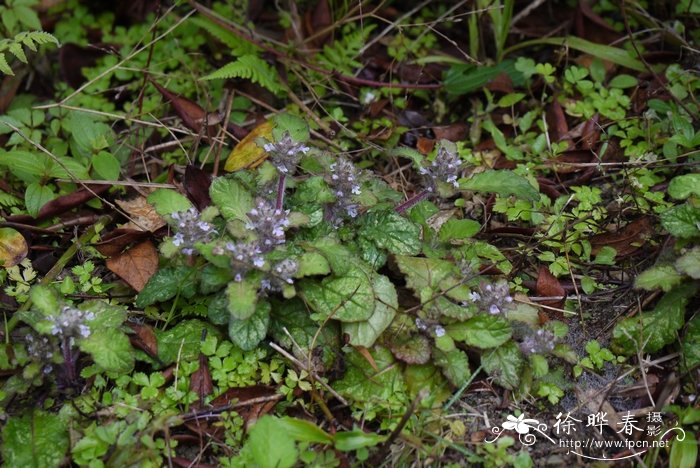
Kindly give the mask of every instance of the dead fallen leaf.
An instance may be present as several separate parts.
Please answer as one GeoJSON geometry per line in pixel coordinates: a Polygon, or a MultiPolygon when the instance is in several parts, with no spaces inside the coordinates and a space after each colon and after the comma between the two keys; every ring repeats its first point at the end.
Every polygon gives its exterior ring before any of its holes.
{"type": "Polygon", "coordinates": [[[200,212],[211,204],[211,199],[209,195],[209,190],[211,183],[211,179],[210,175],[195,165],[191,164],[186,167],[185,172],[183,186],[189,198],[195,205],[200,212]]]}
{"type": "Polygon", "coordinates": [[[196,402],[195,407],[203,407],[206,397],[212,393],[213,389],[213,384],[211,375],[209,369],[207,356],[200,352],[199,361],[199,368],[191,375],[190,382],[190,390],[196,393],[198,397],[198,401],[196,402]]]}
{"type": "Polygon", "coordinates": [[[547,166],[551,166],[554,171],[560,174],[566,174],[581,171],[585,166],[578,166],[575,164],[581,164],[593,162],[595,158],[594,154],[589,150],[571,150],[560,154],[554,158],[546,161],[545,163],[547,166]]]}
{"type": "Polygon", "coordinates": [[[26,256],[28,252],[28,245],[25,238],[16,229],[5,227],[0,229],[0,266],[7,268],[15,265],[21,262],[26,256]]]}
{"type": "Polygon", "coordinates": [[[153,81],[152,83],[165,99],[169,101],[178,117],[182,120],[185,126],[197,133],[200,133],[206,124],[209,136],[213,136],[217,133],[215,128],[221,121],[221,117],[213,113],[209,113],[197,103],[178,94],[174,93],[153,81]]]}
{"type": "Polygon", "coordinates": [[[158,252],[150,240],[146,240],[123,252],[107,259],[106,264],[110,271],[115,273],[134,289],[138,292],[142,290],[150,278],[158,270],[158,252]]]}
{"type": "Polygon", "coordinates": [[[261,146],[258,146],[257,141],[260,138],[272,140],[272,132],[274,125],[270,119],[259,125],[237,144],[229,155],[225,163],[224,170],[229,172],[233,172],[242,169],[253,168],[264,162],[268,155],[261,146]]]}
{"type": "Polygon", "coordinates": [[[129,336],[132,346],[143,351],[152,358],[157,358],[158,353],[157,338],[152,328],[148,325],[131,322],[127,322],[127,325],[135,332],[129,336]]]}
{"type": "Polygon", "coordinates": [[[368,349],[364,347],[359,346],[355,346],[354,348],[357,352],[361,354],[373,369],[378,373],[379,369],[374,359],[368,349]]]}
{"type": "Polygon", "coordinates": [[[147,202],[146,197],[139,196],[130,200],[115,200],[116,204],[122,208],[130,217],[134,221],[130,221],[120,227],[123,229],[132,229],[140,231],[145,231],[154,232],[166,225],[166,221],[156,212],[155,207],[147,202]]]}
{"type": "Polygon", "coordinates": [[[435,140],[419,136],[416,144],[416,148],[420,153],[424,155],[428,155],[432,151],[434,147],[436,142],[435,140]]]}
{"type": "MultiPolygon", "coordinates": [[[[563,305],[566,293],[559,281],[555,276],[551,274],[546,266],[540,266],[538,274],[536,289],[538,296],[547,297],[561,297],[561,299],[556,299],[540,302],[540,304],[550,307],[559,308],[563,305]]],[[[547,312],[556,312],[547,308],[547,312]]]]}
{"type": "Polygon", "coordinates": [[[435,127],[433,127],[433,131],[435,135],[436,139],[445,139],[454,142],[461,141],[467,138],[468,133],[469,129],[468,125],[461,123],[455,123],[450,125],[435,127]]]}
{"type": "Polygon", "coordinates": [[[101,241],[93,245],[101,254],[109,257],[117,255],[123,252],[128,247],[149,237],[150,233],[145,231],[129,229],[117,228],[103,236],[101,241]]]}
{"type": "Polygon", "coordinates": [[[654,232],[653,225],[649,217],[642,217],[628,224],[622,228],[614,232],[609,232],[596,235],[590,239],[593,255],[597,255],[603,247],[608,246],[614,248],[617,252],[616,257],[623,257],[632,254],[638,250],[654,232]]]}

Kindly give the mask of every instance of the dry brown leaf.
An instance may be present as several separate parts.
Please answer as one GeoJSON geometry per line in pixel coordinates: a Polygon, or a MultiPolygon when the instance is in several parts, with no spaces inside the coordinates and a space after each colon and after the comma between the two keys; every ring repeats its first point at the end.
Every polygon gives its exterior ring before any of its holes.
{"type": "Polygon", "coordinates": [[[129,336],[132,346],[143,351],[151,357],[156,358],[158,353],[157,338],[153,330],[150,326],[131,322],[127,322],[127,324],[135,333],[129,336]]]}
{"type": "Polygon", "coordinates": [[[107,267],[121,278],[134,289],[138,292],[142,290],[150,278],[158,270],[158,252],[150,240],[147,240],[138,244],[124,252],[109,258],[106,262],[107,267]]]}
{"type": "Polygon", "coordinates": [[[211,394],[213,390],[213,384],[211,375],[209,369],[207,356],[200,352],[199,361],[199,368],[191,375],[190,384],[190,390],[196,393],[198,397],[198,400],[195,405],[197,407],[202,407],[207,396],[211,394]]]}
{"type": "Polygon", "coordinates": [[[650,218],[644,217],[626,225],[626,226],[615,232],[609,232],[593,236],[590,240],[592,248],[593,255],[597,255],[603,247],[608,246],[615,249],[617,258],[629,255],[637,251],[654,232],[653,225],[650,218]]]}
{"type": "Polygon", "coordinates": [[[546,266],[540,266],[538,274],[536,289],[538,295],[544,297],[561,297],[561,299],[557,299],[539,302],[541,304],[550,307],[560,308],[564,304],[565,291],[557,278],[551,274],[546,266]]]}
{"type": "Polygon", "coordinates": [[[133,221],[129,221],[120,228],[127,229],[133,229],[141,231],[148,231],[153,232],[161,228],[166,225],[166,221],[156,212],[155,207],[147,202],[146,198],[142,196],[129,200],[116,200],[116,204],[126,212],[133,221]]]}

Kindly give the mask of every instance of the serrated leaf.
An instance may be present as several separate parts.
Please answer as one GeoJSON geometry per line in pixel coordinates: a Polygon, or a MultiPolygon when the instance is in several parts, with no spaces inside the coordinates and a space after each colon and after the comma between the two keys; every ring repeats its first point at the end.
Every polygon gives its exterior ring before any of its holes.
{"type": "Polygon", "coordinates": [[[396,256],[396,262],[401,272],[405,275],[407,286],[415,292],[417,298],[424,302],[432,299],[435,294],[444,291],[447,296],[456,300],[466,300],[466,296],[469,292],[467,288],[462,286],[458,286],[461,280],[458,275],[454,264],[445,260],[431,258],[396,256]]]}
{"type": "Polygon", "coordinates": [[[696,246],[684,254],[675,261],[675,266],[678,271],[687,275],[694,279],[700,279],[700,246],[696,246]]]}
{"type": "Polygon", "coordinates": [[[107,372],[122,373],[127,373],[134,369],[134,351],[127,336],[122,332],[111,329],[100,329],[96,327],[91,327],[91,332],[89,336],[78,341],[80,349],[84,352],[89,353],[100,369],[107,372]]]}
{"type": "Polygon", "coordinates": [[[248,219],[246,213],[250,211],[253,207],[253,198],[249,192],[237,181],[229,177],[219,177],[213,180],[210,189],[210,194],[212,201],[219,209],[223,217],[228,221],[236,220],[245,221],[248,219]]]}
{"type": "Polygon", "coordinates": [[[247,319],[253,315],[256,310],[258,287],[253,281],[245,280],[238,282],[234,281],[229,284],[226,289],[226,293],[228,300],[228,310],[232,319],[243,320],[247,319]]]}
{"type": "Polygon", "coordinates": [[[439,238],[441,242],[447,242],[469,238],[479,232],[481,226],[477,221],[466,219],[450,219],[441,225],[439,232],[439,238]]]}
{"type": "Polygon", "coordinates": [[[445,328],[449,336],[458,341],[463,341],[469,345],[479,348],[484,349],[496,347],[501,345],[509,340],[512,334],[512,330],[508,321],[498,316],[490,315],[478,315],[464,322],[447,325],[445,328]]]}
{"type": "Polygon", "coordinates": [[[147,196],[147,202],[153,206],[158,214],[164,217],[173,214],[173,213],[186,211],[193,206],[187,197],[171,189],[157,189],[147,196]]]}
{"type": "Polygon", "coordinates": [[[2,52],[0,52],[0,72],[4,73],[8,75],[14,76],[14,72],[13,71],[10,67],[7,61],[5,54],[2,52]]]}
{"type": "Polygon", "coordinates": [[[524,360],[518,347],[512,340],[497,348],[492,351],[484,353],[481,358],[481,362],[484,370],[501,386],[508,389],[513,389],[518,386],[520,379],[520,373],[524,364],[524,360]]]}
{"type": "Polygon", "coordinates": [[[485,192],[496,193],[505,197],[512,195],[524,200],[531,201],[537,201],[540,197],[539,191],[534,187],[530,183],[527,179],[508,170],[489,170],[484,172],[478,173],[467,179],[460,179],[459,182],[461,190],[470,190],[480,192],[485,192]]]}
{"type": "Polygon", "coordinates": [[[616,325],[613,331],[612,349],[616,354],[633,355],[641,351],[645,353],[654,353],[676,340],[678,330],[684,325],[684,319],[687,303],[697,290],[697,284],[689,283],[678,287],[666,293],[652,311],[642,313],[637,316],[624,319],[616,325]]]}
{"type": "Polygon", "coordinates": [[[419,253],[421,249],[420,234],[420,228],[416,225],[393,210],[388,211],[376,211],[368,213],[362,218],[363,224],[359,231],[359,235],[374,242],[380,248],[385,249],[397,255],[415,255],[419,253]]]}
{"type": "Polygon", "coordinates": [[[317,313],[324,317],[328,317],[345,322],[356,322],[368,320],[374,312],[376,307],[373,289],[368,274],[360,268],[352,266],[345,275],[324,278],[321,282],[309,280],[302,281],[300,285],[301,293],[303,297],[317,313]]]}
{"type": "Polygon", "coordinates": [[[396,400],[405,397],[406,386],[399,366],[395,365],[395,359],[389,350],[380,346],[375,346],[369,351],[379,371],[373,369],[362,354],[354,350],[346,355],[346,371],[343,378],[333,384],[334,389],[346,397],[358,402],[373,402],[378,401],[387,402],[396,400]]]}
{"type": "Polygon", "coordinates": [[[372,287],[373,291],[375,308],[370,317],[366,321],[348,322],[342,323],[342,331],[350,336],[350,344],[356,346],[362,346],[368,348],[374,345],[375,342],[391,323],[395,316],[398,305],[398,300],[396,291],[394,286],[387,277],[380,275],[375,275],[372,279],[372,287]]]}
{"type": "Polygon", "coordinates": [[[682,350],[683,358],[681,361],[683,368],[690,370],[700,365],[700,316],[695,316],[688,324],[682,340],[682,350]]]}
{"type": "Polygon", "coordinates": [[[167,267],[160,270],[151,277],[146,285],[136,298],[136,306],[142,308],[157,302],[163,302],[173,298],[179,293],[183,294],[186,297],[191,297],[196,291],[196,270],[190,267],[181,266],[177,267],[167,267]]]}
{"type": "Polygon", "coordinates": [[[69,446],[68,427],[58,415],[50,414],[38,410],[26,415],[9,417],[2,430],[2,456],[5,466],[33,468],[52,468],[60,466],[64,459],[69,446]]]}
{"type": "Polygon", "coordinates": [[[389,340],[388,345],[394,355],[400,360],[409,364],[425,364],[430,360],[431,354],[431,344],[427,337],[420,335],[412,335],[405,337],[393,338],[389,340]]]}
{"type": "Polygon", "coordinates": [[[202,340],[204,335],[212,335],[220,339],[221,335],[219,330],[211,324],[195,319],[185,320],[180,322],[172,328],[165,331],[155,330],[157,341],[157,346],[158,358],[166,365],[176,362],[179,359],[185,362],[198,359],[200,353],[202,340]]]}
{"type": "Polygon", "coordinates": [[[436,348],[434,350],[434,363],[442,369],[443,374],[451,384],[457,387],[462,387],[468,381],[471,376],[471,370],[469,366],[469,361],[467,355],[462,350],[455,348],[446,352],[436,348]]]}
{"type": "Polygon", "coordinates": [[[672,235],[681,238],[689,238],[698,236],[700,233],[700,209],[686,203],[681,205],[675,206],[667,210],[660,215],[662,226],[672,235]]]}
{"type": "Polygon", "coordinates": [[[650,290],[660,288],[664,291],[668,291],[680,283],[683,277],[674,267],[673,265],[660,265],[649,268],[637,276],[635,283],[635,287],[650,290]]]}
{"type": "Polygon", "coordinates": [[[8,47],[8,51],[11,53],[18,59],[22,62],[26,64],[28,61],[22,47],[21,43],[12,42],[14,43],[10,43],[8,47]]]}
{"type": "Polygon", "coordinates": [[[271,307],[269,302],[259,302],[256,307],[254,313],[246,319],[241,320],[231,317],[229,324],[229,336],[234,343],[239,346],[242,350],[247,351],[254,349],[265,337],[267,333],[270,321],[270,313],[271,307]]]}
{"type": "Polygon", "coordinates": [[[692,194],[696,196],[700,196],[700,173],[693,173],[677,176],[672,179],[668,187],[668,192],[671,197],[679,200],[683,200],[687,198],[692,194]]]}

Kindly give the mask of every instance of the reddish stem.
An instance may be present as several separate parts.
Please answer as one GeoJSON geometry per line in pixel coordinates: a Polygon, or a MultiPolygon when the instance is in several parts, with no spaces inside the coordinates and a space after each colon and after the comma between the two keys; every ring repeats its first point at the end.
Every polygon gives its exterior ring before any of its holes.
{"type": "Polygon", "coordinates": [[[399,205],[395,209],[397,213],[403,213],[417,204],[421,201],[427,198],[430,194],[432,193],[426,190],[422,190],[424,191],[419,192],[409,199],[399,205]]]}
{"type": "Polygon", "coordinates": [[[285,174],[280,174],[279,178],[277,191],[276,208],[278,210],[282,210],[283,206],[283,203],[285,187],[286,178],[285,174]]]}

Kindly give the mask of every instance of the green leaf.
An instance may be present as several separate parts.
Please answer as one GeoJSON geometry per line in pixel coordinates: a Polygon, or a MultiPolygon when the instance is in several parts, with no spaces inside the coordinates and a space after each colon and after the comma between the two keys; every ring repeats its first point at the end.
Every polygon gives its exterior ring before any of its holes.
{"type": "Polygon", "coordinates": [[[432,299],[435,294],[444,291],[448,297],[458,300],[466,300],[469,291],[467,287],[458,286],[461,280],[453,263],[448,261],[434,258],[411,257],[403,256],[396,256],[396,262],[401,272],[405,275],[407,286],[415,292],[417,298],[424,302],[432,299]]]}
{"type": "Polygon", "coordinates": [[[265,415],[256,422],[250,430],[248,439],[245,444],[244,451],[248,452],[255,465],[265,468],[288,468],[292,466],[296,463],[298,456],[298,451],[292,438],[290,433],[284,429],[288,426],[280,423],[279,418],[269,415],[265,415]]]}
{"type": "Polygon", "coordinates": [[[497,105],[499,107],[510,107],[516,104],[522,100],[526,95],[523,93],[511,93],[505,95],[498,100],[497,105]]]}
{"type": "Polygon", "coordinates": [[[672,265],[661,265],[649,268],[640,274],[635,281],[635,287],[650,290],[660,288],[664,291],[668,291],[680,283],[683,277],[672,265]]]}
{"type": "Polygon", "coordinates": [[[679,238],[689,238],[697,236],[700,232],[700,209],[686,203],[681,205],[675,206],[667,210],[660,215],[662,226],[672,235],[679,238]]]}
{"type": "Polygon", "coordinates": [[[209,303],[208,310],[208,315],[209,321],[216,325],[221,325],[228,324],[230,320],[230,314],[228,310],[228,299],[225,293],[221,293],[216,295],[209,303]]]}
{"type": "Polygon", "coordinates": [[[89,153],[100,150],[105,149],[110,146],[111,142],[114,138],[114,134],[110,126],[94,120],[94,117],[87,114],[75,111],[71,113],[70,118],[66,120],[65,125],[67,125],[76,144],[84,151],[89,153]]]}
{"type": "Polygon", "coordinates": [[[508,49],[508,53],[521,48],[544,44],[562,46],[580,51],[598,58],[604,60],[629,68],[636,71],[646,71],[644,64],[625,49],[598,44],[575,36],[568,36],[564,37],[556,37],[542,38],[521,42],[515,46],[508,49]]]}
{"type": "Polygon", "coordinates": [[[343,395],[358,402],[382,402],[386,403],[390,401],[406,400],[406,386],[399,366],[395,365],[395,360],[389,350],[380,346],[375,346],[370,351],[379,371],[373,369],[362,354],[354,350],[346,355],[346,371],[343,378],[333,384],[334,389],[343,395]]]}
{"type": "Polygon", "coordinates": [[[350,322],[344,322],[342,325],[342,331],[350,336],[350,344],[356,346],[363,346],[367,348],[371,347],[382,333],[391,323],[395,316],[398,305],[398,300],[395,288],[391,281],[386,277],[382,275],[374,275],[372,279],[372,284],[375,308],[372,314],[366,321],[350,322]]]}
{"type": "Polygon", "coordinates": [[[308,140],[310,136],[308,123],[303,119],[295,115],[285,112],[275,114],[272,118],[274,125],[272,133],[274,138],[278,141],[282,139],[287,132],[294,142],[304,142],[308,140]]]}
{"type": "Polygon", "coordinates": [[[347,452],[357,450],[364,447],[372,447],[386,440],[386,436],[364,431],[357,429],[359,430],[338,432],[334,436],[334,441],[336,450],[347,452]]]}
{"type": "Polygon", "coordinates": [[[684,438],[679,440],[680,436],[676,437],[672,440],[671,449],[669,457],[669,466],[684,467],[690,467],[697,466],[698,458],[698,444],[694,432],[685,429],[684,438]]]}
{"type": "Polygon", "coordinates": [[[299,257],[298,262],[298,268],[296,273],[294,276],[297,278],[301,278],[306,276],[327,275],[331,272],[329,263],[324,256],[317,252],[312,251],[310,252],[306,252],[299,257]]]}
{"type": "Polygon", "coordinates": [[[481,228],[480,224],[474,220],[464,219],[457,219],[451,218],[440,227],[439,238],[441,242],[448,242],[454,240],[466,239],[471,237],[478,233],[481,228]]]}
{"type": "Polygon", "coordinates": [[[683,358],[681,362],[684,369],[691,370],[700,364],[700,316],[696,315],[688,324],[682,340],[682,350],[683,358]]]}
{"type": "Polygon", "coordinates": [[[157,340],[158,358],[166,365],[176,362],[179,359],[183,361],[193,360],[198,358],[200,352],[202,339],[204,334],[213,336],[220,338],[221,334],[217,328],[210,324],[196,319],[192,319],[182,321],[172,328],[165,331],[155,330],[157,340]]]}
{"type": "Polygon", "coordinates": [[[228,311],[232,319],[243,320],[247,319],[255,313],[257,300],[258,286],[252,281],[245,280],[238,282],[234,281],[229,284],[226,290],[226,294],[228,298],[228,311]]]}
{"type": "Polygon", "coordinates": [[[118,180],[120,175],[121,165],[118,159],[110,153],[106,151],[101,151],[92,158],[92,166],[98,176],[105,180],[112,180],[110,181],[118,180]]]}
{"type": "Polygon", "coordinates": [[[113,329],[100,329],[96,327],[91,327],[91,334],[86,338],[78,340],[79,346],[82,351],[90,354],[97,365],[104,371],[118,373],[127,373],[134,369],[134,352],[127,336],[122,332],[116,331],[113,329]]]}
{"type": "Polygon", "coordinates": [[[256,307],[254,313],[246,319],[241,320],[231,317],[229,324],[229,336],[234,343],[239,346],[242,350],[247,351],[254,349],[265,337],[267,333],[270,320],[270,311],[271,307],[269,302],[259,302],[256,307]]]}
{"type": "Polygon", "coordinates": [[[696,246],[677,259],[675,263],[675,267],[678,271],[687,275],[694,279],[700,279],[700,246],[696,246]]]}
{"type": "Polygon", "coordinates": [[[677,176],[672,179],[668,187],[668,192],[670,196],[676,199],[681,200],[687,199],[692,194],[696,196],[700,196],[700,173],[694,173],[677,176]]]}
{"type": "Polygon", "coordinates": [[[464,322],[448,325],[445,328],[449,336],[458,341],[463,341],[469,345],[483,349],[491,348],[499,346],[508,341],[512,335],[512,331],[509,322],[502,318],[494,315],[478,315],[464,322]]]}
{"type": "Polygon", "coordinates": [[[127,309],[123,306],[110,304],[101,300],[90,300],[80,304],[80,310],[93,313],[94,317],[89,323],[91,329],[117,329],[127,320],[127,309]]]}
{"type": "Polygon", "coordinates": [[[689,283],[678,287],[666,293],[652,311],[642,313],[637,316],[624,319],[616,325],[613,331],[612,349],[616,354],[633,355],[640,351],[647,353],[654,353],[676,340],[678,330],[685,324],[684,318],[687,303],[697,290],[697,284],[689,283]]]}
{"type": "Polygon", "coordinates": [[[501,386],[508,389],[513,389],[518,386],[520,379],[520,373],[524,364],[523,356],[514,341],[510,341],[505,344],[497,348],[490,352],[487,352],[482,355],[481,361],[483,369],[501,386]]]}
{"type": "Polygon", "coordinates": [[[345,275],[324,278],[321,282],[310,280],[305,280],[300,283],[301,296],[310,304],[312,309],[324,317],[331,317],[337,320],[347,322],[355,322],[368,320],[374,312],[376,307],[373,289],[368,274],[358,267],[352,266],[345,275]]]}
{"type": "Polygon", "coordinates": [[[31,414],[10,417],[3,428],[2,433],[2,457],[4,466],[34,468],[52,468],[60,466],[64,461],[69,446],[68,427],[58,415],[46,413],[42,411],[35,410],[31,414]]]}
{"type": "Polygon", "coordinates": [[[303,442],[328,444],[333,442],[333,437],[315,424],[309,421],[285,416],[279,420],[278,424],[284,429],[285,433],[294,440],[303,442]]]}
{"type": "Polygon", "coordinates": [[[367,214],[362,218],[363,224],[359,231],[359,235],[374,242],[380,248],[385,249],[397,255],[415,255],[419,253],[421,249],[420,234],[420,228],[416,225],[393,210],[386,211],[373,211],[367,214]]]}
{"type": "Polygon", "coordinates": [[[147,202],[153,206],[158,214],[165,217],[174,213],[179,212],[186,211],[193,206],[187,197],[171,189],[157,189],[147,196],[147,202]]]}
{"type": "MultiPolygon", "coordinates": [[[[26,151],[12,150],[14,151],[4,152],[0,150],[0,164],[12,169],[12,174],[21,180],[26,183],[30,183],[38,181],[45,173],[47,159],[47,155],[33,153],[26,151]]],[[[2,128],[2,120],[0,117],[0,128],[2,128]]],[[[16,121],[14,124],[19,125],[16,121]]]]}
{"type": "Polygon", "coordinates": [[[54,193],[50,188],[44,185],[40,185],[39,183],[31,183],[26,187],[25,196],[25,203],[27,211],[31,217],[36,217],[43,206],[54,198],[54,193]]]}
{"type": "Polygon", "coordinates": [[[193,267],[180,266],[176,267],[167,267],[159,270],[151,277],[146,285],[136,298],[136,306],[142,308],[157,302],[163,302],[173,298],[179,293],[186,297],[192,297],[196,292],[196,271],[193,267]]]}
{"type": "Polygon", "coordinates": [[[634,77],[630,75],[624,74],[619,74],[612,78],[609,83],[609,87],[623,89],[635,87],[638,83],[638,80],[634,77]]]}
{"type": "Polygon", "coordinates": [[[461,95],[470,93],[481,88],[502,73],[504,73],[510,77],[514,86],[519,86],[524,84],[524,76],[515,69],[515,62],[511,60],[505,60],[496,65],[490,66],[476,66],[469,64],[463,64],[453,65],[448,71],[444,80],[444,87],[449,94],[456,95],[461,95]]]}
{"type": "Polygon", "coordinates": [[[489,170],[474,175],[468,179],[460,179],[460,188],[464,190],[469,190],[481,192],[493,192],[505,197],[512,195],[528,201],[537,201],[540,197],[538,189],[532,186],[527,179],[508,170],[489,170]]]}
{"type": "Polygon", "coordinates": [[[392,336],[391,339],[387,340],[387,344],[390,348],[393,354],[400,360],[409,364],[427,364],[431,357],[431,347],[429,339],[425,336],[417,334],[402,336],[396,337],[392,336]]]}
{"type": "Polygon", "coordinates": [[[462,350],[455,348],[447,352],[434,348],[433,352],[434,356],[434,363],[441,368],[444,375],[451,384],[457,387],[462,387],[471,377],[471,370],[469,366],[469,361],[467,355],[462,350]]]}
{"type": "Polygon", "coordinates": [[[253,198],[249,192],[244,189],[242,185],[231,177],[219,177],[214,179],[210,187],[210,194],[212,201],[219,209],[223,217],[228,221],[236,220],[247,221],[247,214],[253,207],[253,198]]]}

